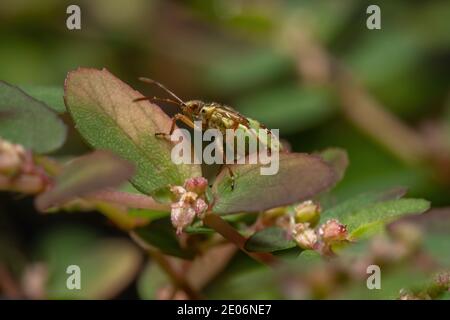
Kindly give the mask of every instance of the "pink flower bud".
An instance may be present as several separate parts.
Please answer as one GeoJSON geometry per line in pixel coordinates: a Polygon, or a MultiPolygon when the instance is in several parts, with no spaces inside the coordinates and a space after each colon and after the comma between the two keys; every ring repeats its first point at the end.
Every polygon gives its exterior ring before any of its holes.
{"type": "Polygon", "coordinates": [[[187,191],[190,191],[195,193],[199,195],[203,195],[208,185],[208,180],[203,177],[193,177],[195,178],[190,178],[186,180],[184,186],[187,191]]]}
{"type": "Polygon", "coordinates": [[[183,187],[179,186],[171,186],[170,189],[175,198],[175,202],[171,206],[171,219],[172,223],[177,230],[177,234],[180,235],[182,231],[194,221],[195,217],[203,218],[208,206],[204,199],[203,195],[208,184],[206,179],[202,177],[193,178],[187,179],[183,187]]]}
{"type": "Polygon", "coordinates": [[[200,198],[199,199],[198,198],[194,204],[194,209],[197,216],[197,217],[202,218],[204,217],[204,213],[205,213],[208,207],[207,203],[204,200],[200,198]]]}
{"type": "Polygon", "coordinates": [[[170,190],[174,196],[176,200],[179,200],[184,193],[186,193],[186,191],[183,187],[179,186],[172,186],[171,185],[170,190]]]}
{"type": "Polygon", "coordinates": [[[0,139],[0,173],[10,176],[16,174],[21,168],[24,162],[25,158],[25,151],[22,146],[10,143],[10,142],[0,139]]]}
{"type": "Polygon", "coordinates": [[[316,232],[311,228],[310,228],[308,223],[301,224],[300,222],[300,224],[296,224],[293,229],[292,235],[299,246],[304,249],[314,249],[315,246],[318,240],[318,238],[316,232]]]}
{"type": "Polygon", "coordinates": [[[309,222],[313,227],[318,222],[320,218],[321,208],[319,204],[317,204],[310,200],[301,203],[294,208],[295,212],[295,222],[298,223],[302,223],[309,222]]]}
{"type": "Polygon", "coordinates": [[[188,204],[179,201],[171,205],[171,220],[172,224],[176,229],[177,235],[180,235],[184,229],[192,223],[196,215],[195,210],[188,204]]]}
{"type": "Polygon", "coordinates": [[[325,243],[333,242],[338,241],[343,241],[348,239],[348,234],[346,226],[340,223],[339,222],[338,220],[334,219],[330,219],[319,228],[319,234],[322,238],[325,243]]]}
{"type": "Polygon", "coordinates": [[[312,249],[314,248],[316,243],[317,243],[317,236],[313,229],[308,229],[295,236],[295,239],[299,246],[304,249],[312,249]]]}

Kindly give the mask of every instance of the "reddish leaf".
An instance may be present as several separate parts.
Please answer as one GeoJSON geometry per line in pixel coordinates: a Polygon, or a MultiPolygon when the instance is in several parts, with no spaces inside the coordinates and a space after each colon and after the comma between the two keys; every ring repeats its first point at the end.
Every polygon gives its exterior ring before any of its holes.
{"type": "Polygon", "coordinates": [[[40,210],[45,210],[52,206],[58,205],[74,198],[84,196],[89,194],[106,188],[119,186],[133,175],[134,169],[132,164],[107,151],[96,151],[88,155],[83,156],[72,161],[64,168],[61,174],[57,179],[54,187],[36,198],[36,207],[40,210]]]}
{"type": "Polygon", "coordinates": [[[232,191],[231,184],[231,179],[228,169],[224,168],[217,178],[213,186],[213,192],[215,200],[213,207],[213,211],[220,214],[225,214],[239,212],[257,212],[311,198],[318,193],[325,190],[336,182],[337,176],[331,167],[318,157],[305,154],[293,153],[281,153],[279,160],[279,170],[277,174],[273,175],[261,175],[260,168],[264,165],[256,164],[250,164],[232,165],[229,167],[232,171],[235,177],[235,187],[232,191]]]}

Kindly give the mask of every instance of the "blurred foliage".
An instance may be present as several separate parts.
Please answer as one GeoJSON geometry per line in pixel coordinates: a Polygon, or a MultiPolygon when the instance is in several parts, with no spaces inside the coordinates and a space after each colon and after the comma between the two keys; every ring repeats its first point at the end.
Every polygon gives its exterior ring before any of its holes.
{"type": "Polygon", "coordinates": [[[0,108],[0,121],[1,129],[0,133],[3,138],[17,144],[20,144],[26,148],[38,153],[48,153],[57,149],[63,145],[66,137],[66,127],[53,111],[49,109],[46,105],[34,99],[26,94],[18,88],[0,81],[0,97],[1,101],[0,108]],[[29,130],[18,130],[18,128],[26,128],[29,130]]]}
{"type": "MultiPolygon", "coordinates": [[[[73,228],[61,228],[45,235],[38,245],[36,259],[45,265],[45,277],[49,277],[45,280],[44,296],[34,298],[73,299],[101,299],[112,298],[133,280],[141,260],[140,252],[128,241],[116,239],[98,238],[93,231],[73,228]],[[82,274],[81,281],[81,290],[67,290],[66,283],[68,275],[66,271],[67,267],[74,264],[79,266],[82,274]],[[109,268],[112,264],[115,268],[109,268]]],[[[36,273],[36,277],[41,276],[36,273]]]]}

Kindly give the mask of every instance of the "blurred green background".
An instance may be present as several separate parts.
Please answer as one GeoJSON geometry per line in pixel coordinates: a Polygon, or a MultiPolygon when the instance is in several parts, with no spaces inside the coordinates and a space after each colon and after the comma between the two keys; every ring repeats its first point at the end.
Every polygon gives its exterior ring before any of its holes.
{"type": "MultiPolygon", "coordinates": [[[[0,7],[0,79],[26,88],[36,85],[63,92],[63,83],[67,72],[81,66],[107,69],[124,81],[148,95],[164,96],[164,92],[140,83],[137,78],[142,75],[160,81],[186,100],[193,99],[212,100],[229,104],[246,115],[259,120],[271,128],[279,128],[281,137],[289,142],[295,152],[312,152],[331,146],[342,147],[348,151],[350,163],[346,176],[333,193],[331,201],[338,201],[363,191],[380,190],[395,186],[409,187],[409,195],[429,199],[434,206],[441,207],[450,205],[450,177],[449,173],[450,126],[450,1],[396,1],[318,0],[300,1],[204,0],[170,1],[158,0],[72,1],[50,0],[1,0],[0,7]],[[302,70],[302,54],[310,49],[312,45],[312,57],[321,57],[313,47],[345,65],[366,94],[377,102],[383,113],[397,125],[407,126],[426,151],[426,156],[411,160],[395,148],[404,146],[391,125],[369,116],[361,122],[374,120],[377,130],[371,131],[346,112],[333,81],[315,81],[302,70]],[[80,5],[82,29],[70,31],[66,27],[66,9],[69,4],[80,5]],[[381,30],[367,30],[366,25],[366,9],[371,3],[381,6],[381,30]],[[308,39],[298,43],[291,39],[308,39]]],[[[54,231],[69,226],[79,225],[75,232],[85,232],[88,226],[96,236],[125,236],[106,223],[99,215],[72,214],[41,217],[32,210],[31,199],[16,200],[2,193],[0,207],[0,250],[14,257],[17,269],[28,258],[40,252],[36,247],[48,237],[59,237],[54,231]]],[[[138,297],[133,279],[140,258],[134,254],[135,264],[121,272],[130,273],[129,280],[112,294],[92,296],[107,297],[138,297]]],[[[70,138],[62,153],[72,155],[84,153],[87,149],[78,138],[70,138]]],[[[117,251],[112,263],[123,259],[117,251]]],[[[170,106],[165,106],[170,114],[176,110],[170,106]]]]}

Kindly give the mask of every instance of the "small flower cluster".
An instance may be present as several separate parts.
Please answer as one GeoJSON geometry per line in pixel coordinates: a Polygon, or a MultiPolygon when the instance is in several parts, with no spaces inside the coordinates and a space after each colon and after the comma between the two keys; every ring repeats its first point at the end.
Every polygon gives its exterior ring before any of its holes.
{"type": "Polygon", "coordinates": [[[20,145],[14,144],[4,140],[0,139],[0,190],[5,190],[31,194],[39,193],[45,189],[49,181],[42,169],[35,165],[31,153],[27,151],[20,145]]]}
{"type": "Polygon", "coordinates": [[[325,255],[332,255],[332,247],[336,244],[349,241],[349,236],[346,226],[342,224],[336,219],[330,219],[318,227],[318,224],[320,219],[321,209],[320,205],[310,200],[301,203],[294,207],[293,213],[287,214],[286,210],[272,210],[268,213],[272,216],[276,213],[275,223],[286,230],[298,244],[298,246],[304,249],[315,250],[325,255]]]}
{"type": "MultiPolygon", "coordinates": [[[[437,270],[434,279],[424,287],[419,286],[400,290],[398,299],[404,300],[427,299],[435,299],[446,292],[450,292],[450,272],[440,268],[428,255],[424,255],[423,246],[423,232],[419,226],[402,222],[389,228],[388,233],[376,236],[364,244],[364,253],[352,251],[343,251],[335,259],[303,265],[304,269],[299,273],[296,264],[292,270],[283,276],[282,289],[289,299],[327,299],[342,298],[341,294],[352,291],[351,288],[354,283],[365,283],[368,278],[368,267],[374,265],[378,266],[384,274],[395,273],[400,269],[413,274],[420,274],[427,270],[437,270]]],[[[336,226],[333,222],[328,226],[336,226]]],[[[328,232],[325,227],[323,232],[328,232]]],[[[336,230],[334,227],[328,230],[336,230]]]]}
{"type": "Polygon", "coordinates": [[[180,235],[187,226],[191,225],[196,217],[202,219],[208,207],[205,197],[205,192],[208,184],[206,179],[202,177],[196,177],[185,180],[184,186],[172,186],[170,189],[174,197],[174,201],[171,205],[171,220],[173,225],[176,229],[177,235],[180,235]]]}
{"type": "Polygon", "coordinates": [[[331,255],[333,245],[349,241],[349,235],[346,226],[342,224],[336,219],[331,219],[322,224],[318,229],[314,229],[307,223],[298,223],[293,226],[293,237],[297,243],[301,248],[315,250],[324,255],[331,255]]]}

